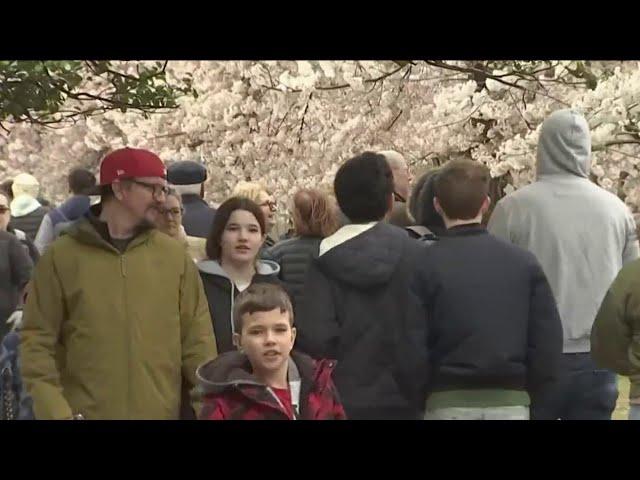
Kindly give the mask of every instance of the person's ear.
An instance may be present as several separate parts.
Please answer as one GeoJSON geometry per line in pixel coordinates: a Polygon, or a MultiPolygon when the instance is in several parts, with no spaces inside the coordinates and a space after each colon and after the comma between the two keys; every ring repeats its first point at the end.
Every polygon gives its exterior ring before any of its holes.
{"type": "Polygon", "coordinates": [[[487,195],[481,207],[480,213],[483,215],[489,210],[491,203],[491,197],[487,195]]]}
{"type": "Polygon", "coordinates": [[[234,333],[233,336],[232,340],[233,344],[237,349],[240,353],[244,353],[242,348],[241,335],[237,333],[234,333]]]}
{"type": "Polygon", "coordinates": [[[291,327],[292,335],[292,345],[296,344],[295,343],[296,338],[297,334],[297,329],[295,327],[291,327]]]}
{"type": "Polygon", "coordinates": [[[438,197],[434,197],[433,200],[433,204],[434,208],[439,215],[444,218],[444,213],[440,204],[438,197]]]}
{"type": "Polygon", "coordinates": [[[391,193],[388,198],[387,203],[387,214],[391,213],[393,209],[394,203],[394,192],[391,192],[391,193]]]}
{"type": "Polygon", "coordinates": [[[122,200],[124,192],[124,186],[122,182],[117,179],[112,182],[111,187],[115,197],[119,200],[122,200]]]}

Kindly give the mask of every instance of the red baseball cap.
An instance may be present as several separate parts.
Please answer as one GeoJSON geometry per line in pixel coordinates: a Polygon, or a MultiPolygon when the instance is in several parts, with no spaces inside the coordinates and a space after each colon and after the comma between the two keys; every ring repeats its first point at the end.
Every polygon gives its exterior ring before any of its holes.
{"type": "Polygon", "coordinates": [[[100,180],[99,185],[103,186],[112,184],[114,180],[119,179],[142,177],[157,177],[166,178],[167,171],[165,166],[161,159],[155,154],[148,150],[125,147],[114,151],[105,156],[100,165],[100,180]]]}

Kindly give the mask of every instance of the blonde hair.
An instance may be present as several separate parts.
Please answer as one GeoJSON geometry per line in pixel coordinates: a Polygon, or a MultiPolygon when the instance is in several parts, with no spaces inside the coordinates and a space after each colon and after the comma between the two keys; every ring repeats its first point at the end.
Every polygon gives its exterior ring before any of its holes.
{"type": "Polygon", "coordinates": [[[232,192],[231,197],[242,197],[247,198],[258,204],[262,203],[265,200],[262,198],[264,194],[269,195],[266,189],[261,183],[255,182],[240,181],[236,186],[232,192]]]}

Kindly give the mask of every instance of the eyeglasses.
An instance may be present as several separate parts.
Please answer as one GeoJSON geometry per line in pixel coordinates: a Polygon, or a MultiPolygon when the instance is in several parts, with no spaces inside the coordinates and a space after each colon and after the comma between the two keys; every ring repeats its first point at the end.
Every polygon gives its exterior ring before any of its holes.
{"type": "Polygon", "coordinates": [[[154,197],[158,197],[164,194],[165,196],[169,194],[170,188],[164,185],[154,184],[139,181],[134,179],[130,179],[131,182],[139,185],[151,190],[154,197]]]}
{"type": "Polygon", "coordinates": [[[161,215],[167,216],[171,215],[174,217],[180,216],[184,213],[184,209],[182,208],[170,208],[172,209],[159,208],[158,211],[161,215]]]}
{"type": "Polygon", "coordinates": [[[0,206],[0,214],[2,214],[6,213],[10,211],[10,208],[7,206],[0,206]]]}

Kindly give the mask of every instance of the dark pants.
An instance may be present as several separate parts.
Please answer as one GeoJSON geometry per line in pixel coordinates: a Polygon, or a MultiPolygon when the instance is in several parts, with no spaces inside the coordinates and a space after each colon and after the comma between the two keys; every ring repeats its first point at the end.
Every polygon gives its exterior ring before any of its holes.
{"type": "Polygon", "coordinates": [[[589,353],[563,354],[562,365],[562,370],[556,382],[547,386],[541,391],[532,396],[531,411],[531,420],[610,420],[615,407],[618,395],[616,374],[610,371],[599,368],[594,363],[589,353]]]}

